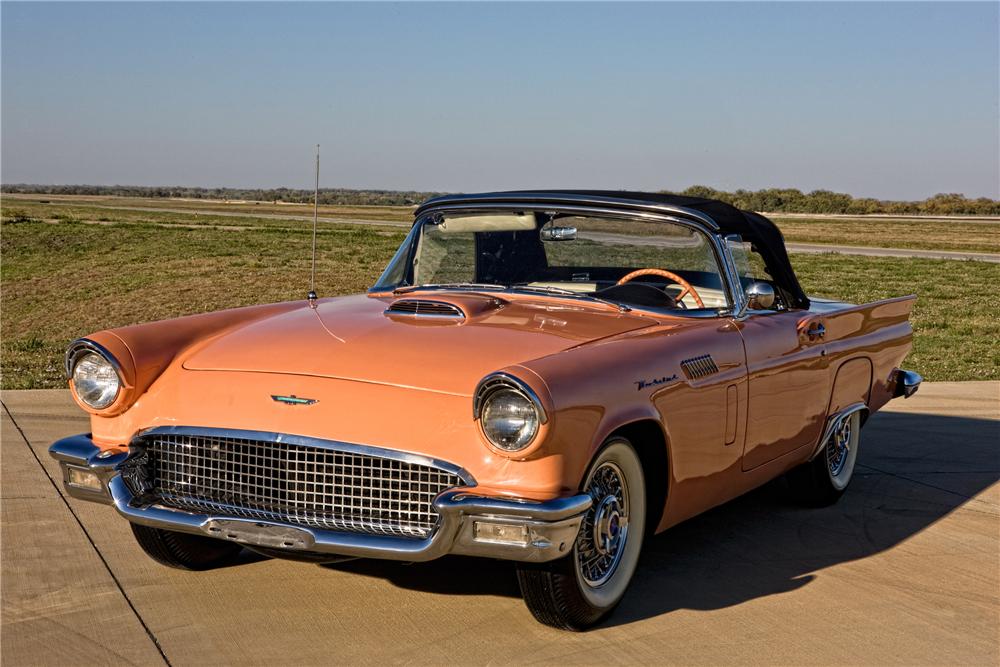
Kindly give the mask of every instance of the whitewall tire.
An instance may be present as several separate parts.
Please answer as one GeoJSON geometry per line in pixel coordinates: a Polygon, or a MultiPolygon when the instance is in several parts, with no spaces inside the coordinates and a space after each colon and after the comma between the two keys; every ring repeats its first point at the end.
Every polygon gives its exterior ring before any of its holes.
{"type": "Polygon", "coordinates": [[[644,536],[647,511],[645,481],[641,462],[630,442],[623,437],[612,437],[604,445],[592,462],[582,485],[582,490],[591,494],[594,502],[585,517],[571,554],[557,560],[540,564],[518,564],[518,578],[524,600],[536,619],[550,626],[572,630],[583,630],[595,624],[608,615],[623,598],[637,566],[644,536]]]}

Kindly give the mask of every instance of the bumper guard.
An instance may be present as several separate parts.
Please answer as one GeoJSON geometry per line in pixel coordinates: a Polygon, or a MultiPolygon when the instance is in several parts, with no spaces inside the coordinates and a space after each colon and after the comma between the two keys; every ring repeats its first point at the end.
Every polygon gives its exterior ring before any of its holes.
{"type": "Polygon", "coordinates": [[[72,497],[112,505],[123,517],[136,524],[217,538],[244,544],[288,551],[290,556],[303,552],[409,561],[428,561],[450,553],[541,563],[569,554],[592,499],[587,493],[541,501],[491,495],[476,487],[457,487],[441,492],[432,503],[440,518],[438,525],[428,538],[419,539],[326,530],[291,524],[189,512],[155,504],[139,505],[119,474],[120,467],[133,453],[126,447],[102,451],[87,435],[76,435],[57,441],[48,451],[60,463],[65,488],[72,497]],[[504,539],[503,535],[508,532],[521,537],[504,539]]]}

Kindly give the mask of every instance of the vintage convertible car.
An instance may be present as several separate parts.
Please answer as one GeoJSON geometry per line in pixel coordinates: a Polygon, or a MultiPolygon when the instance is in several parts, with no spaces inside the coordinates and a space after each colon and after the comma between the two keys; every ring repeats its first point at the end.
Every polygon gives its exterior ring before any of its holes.
{"type": "Polygon", "coordinates": [[[65,360],[70,386],[78,405],[91,414],[91,431],[52,444],[71,496],[110,504],[130,522],[139,546],[161,564],[201,570],[228,562],[244,547],[272,556],[325,562],[353,556],[418,562],[456,553],[515,561],[525,602],[539,622],[579,630],[598,622],[620,602],[633,575],[644,538],[785,474],[795,495],[815,505],[836,501],[851,480],[864,421],[891,398],[915,393],[922,379],[898,367],[911,347],[911,295],[859,306],[807,297],[795,279],[779,230],[765,217],[710,200],[639,193],[590,191],[529,191],[438,197],[417,208],[412,230],[368,294],[261,305],[103,331],[71,343],[65,360]]]}

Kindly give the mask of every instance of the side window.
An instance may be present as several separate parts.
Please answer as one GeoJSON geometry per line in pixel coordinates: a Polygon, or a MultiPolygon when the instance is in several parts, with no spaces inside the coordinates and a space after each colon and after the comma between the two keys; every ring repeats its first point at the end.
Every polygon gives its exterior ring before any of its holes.
{"type": "Polygon", "coordinates": [[[729,235],[725,239],[741,280],[745,286],[751,282],[758,281],[770,282],[770,277],[767,272],[763,258],[753,249],[750,243],[744,241],[740,235],[729,235]]]}
{"type": "Polygon", "coordinates": [[[474,282],[476,269],[475,258],[475,232],[453,232],[447,231],[436,225],[424,225],[414,261],[414,284],[474,282]]]}
{"type": "MultiPolygon", "coordinates": [[[[740,235],[730,235],[725,238],[727,246],[744,289],[754,282],[765,282],[774,286],[763,258],[753,247],[751,243],[744,241],[740,235]]],[[[780,291],[775,289],[776,295],[775,310],[784,310],[780,291]]]]}

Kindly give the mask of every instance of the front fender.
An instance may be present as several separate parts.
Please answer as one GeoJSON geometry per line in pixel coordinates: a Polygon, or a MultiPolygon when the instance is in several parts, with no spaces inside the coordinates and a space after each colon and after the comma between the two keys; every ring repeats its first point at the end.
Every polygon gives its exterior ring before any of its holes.
{"type": "Polygon", "coordinates": [[[97,343],[112,354],[120,367],[125,391],[120,399],[103,411],[94,411],[81,404],[96,419],[114,417],[125,412],[142,396],[171,363],[187,349],[233,328],[270,316],[303,307],[305,302],[283,302],[279,303],[225,310],[100,331],[86,336],[80,340],[97,343]]]}

